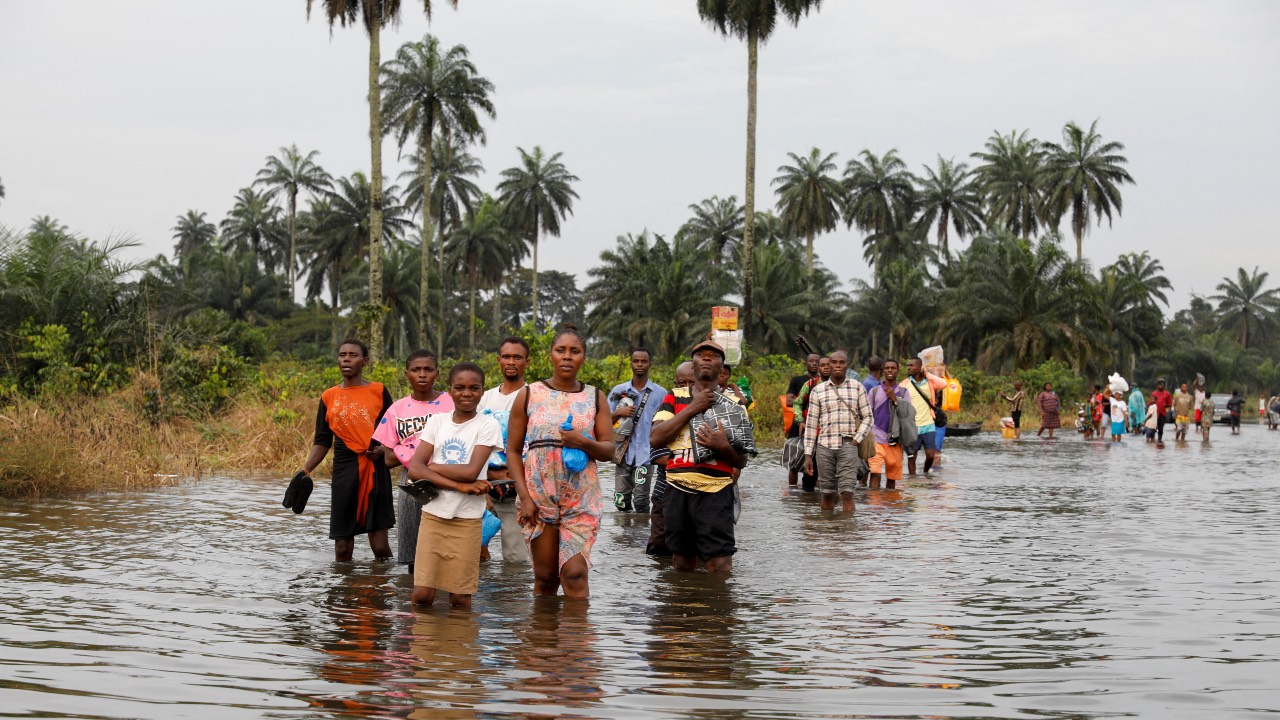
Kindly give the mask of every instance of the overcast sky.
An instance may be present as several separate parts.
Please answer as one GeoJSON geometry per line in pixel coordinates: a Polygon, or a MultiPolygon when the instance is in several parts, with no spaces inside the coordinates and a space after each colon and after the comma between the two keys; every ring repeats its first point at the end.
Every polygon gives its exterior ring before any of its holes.
{"type": "MultiPolygon", "coordinates": [[[[1173,307],[1185,306],[1189,293],[1211,294],[1222,276],[1259,264],[1280,281],[1280,172],[1280,3],[1239,1],[885,2],[827,0],[818,15],[779,30],[760,54],[757,205],[772,205],[771,180],[789,152],[837,152],[840,165],[859,151],[897,148],[915,172],[940,155],[964,159],[997,130],[1029,129],[1032,135],[1057,142],[1064,122],[1099,120],[1103,136],[1123,142],[1137,185],[1124,188],[1124,215],[1086,238],[1085,254],[1098,267],[1127,252],[1151,250],[1174,283],[1173,307]]],[[[0,224],[17,228],[46,213],[94,240],[112,233],[134,235],[148,255],[171,252],[174,220],[192,207],[219,221],[268,156],[285,144],[320,151],[320,164],[336,175],[367,169],[367,39],[361,29],[330,29],[319,14],[307,20],[304,0],[221,0],[217,2],[50,0],[37,3],[0,0],[0,176],[8,195],[0,204],[0,224]]],[[[430,28],[415,0],[404,0],[404,22],[382,35],[383,59],[430,30],[445,44],[466,44],[480,73],[495,83],[497,116],[478,155],[488,170],[481,187],[492,189],[499,171],[517,162],[516,146],[562,152],[581,196],[561,236],[542,245],[541,267],[583,274],[619,234],[646,229],[671,235],[689,215],[687,207],[711,195],[743,195],[746,52],[742,42],[722,39],[699,21],[694,0],[462,0],[456,13],[439,0],[430,28]]],[[[858,233],[843,230],[818,239],[819,257],[843,279],[867,276],[858,233]]],[[[405,165],[388,139],[383,160],[393,178],[405,165]]]]}

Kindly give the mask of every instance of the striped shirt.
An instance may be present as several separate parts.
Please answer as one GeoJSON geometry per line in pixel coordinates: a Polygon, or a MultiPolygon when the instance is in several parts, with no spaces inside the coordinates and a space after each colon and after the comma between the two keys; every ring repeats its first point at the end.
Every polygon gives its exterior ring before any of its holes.
{"type": "Polygon", "coordinates": [[[810,392],[809,411],[805,426],[804,446],[806,454],[813,454],[816,445],[831,448],[841,448],[843,438],[851,438],[854,443],[860,442],[866,434],[872,430],[872,416],[865,389],[858,381],[847,378],[844,382],[838,385],[829,380],[820,384],[810,392]]]}

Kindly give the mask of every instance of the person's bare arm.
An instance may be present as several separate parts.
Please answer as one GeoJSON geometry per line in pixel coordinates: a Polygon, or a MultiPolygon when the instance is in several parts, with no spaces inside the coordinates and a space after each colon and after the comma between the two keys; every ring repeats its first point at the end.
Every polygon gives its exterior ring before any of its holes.
{"type": "Polygon", "coordinates": [[[654,425],[650,433],[650,447],[661,447],[670,444],[693,417],[709,408],[714,401],[714,390],[706,388],[700,390],[695,390],[692,402],[669,419],[654,425]]]}
{"type": "Polygon", "coordinates": [[[528,386],[517,392],[508,421],[508,437],[506,449],[508,464],[508,474],[514,484],[518,500],[518,522],[523,525],[537,522],[538,509],[528,490],[522,456],[527,430],[527,416],[525,406],[527,402],[528,386]]]}
{"type": "MultiPolygon", "coordinates": [[[[615,447],[612,434],[612,419],[609,413],[604,410],[608,403],[596,403],[602,410],[596,414],[593,432],[596,437],[589,437],[577,430],[561,431],[561,440],[565,447],[569,447],[582,449],[591,457],[598,461],[604,462],[612,459],[615,447]]],[[[603,395],[602,391],[597,390],[597,394],[603,395]]]]}

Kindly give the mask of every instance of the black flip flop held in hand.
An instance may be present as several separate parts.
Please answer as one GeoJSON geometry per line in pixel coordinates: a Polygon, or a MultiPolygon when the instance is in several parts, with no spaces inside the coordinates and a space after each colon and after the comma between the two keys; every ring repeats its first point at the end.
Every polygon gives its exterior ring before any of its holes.
{"type": "Polygon", "coordinates": [[[294,514],[301,514],[304,510],[314,485],[312,479],[303,471],[299,471],[291,480],[284,496],[282,506],[293,510],[294,514]]]}

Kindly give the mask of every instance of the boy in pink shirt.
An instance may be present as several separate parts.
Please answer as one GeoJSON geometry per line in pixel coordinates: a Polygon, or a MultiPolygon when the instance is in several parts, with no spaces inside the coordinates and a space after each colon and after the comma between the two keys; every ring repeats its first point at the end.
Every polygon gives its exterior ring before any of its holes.
{"type": "MultiPolygon", "coordinates": [[[[373,435],[373,439],[384,447],[384,462],[389,469],[399,466],[407,467],[417,447],[419,434],[433,415],[454,411],[454,404],[451,396],[434,389],[439,373],[438,361],[434,353],[428,350],[417,350],[410,354],[406,363],[405,376],[411,390],[411,394],[395,402],[386,410],[373,435]]],[[[417,537],[421,519],[422,507],[415,499],[403,492],[399,492],[397,502],[397,559],[399,564],[408,565],[409,574],[413,574],[417,537]]]]}

